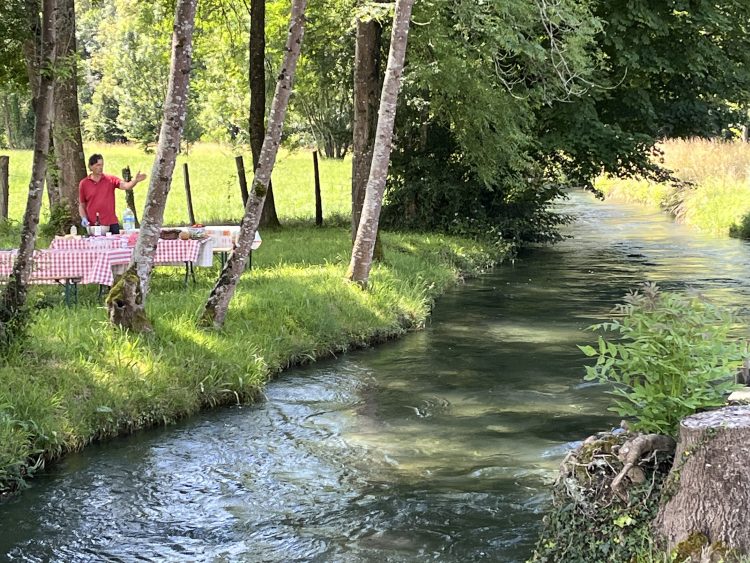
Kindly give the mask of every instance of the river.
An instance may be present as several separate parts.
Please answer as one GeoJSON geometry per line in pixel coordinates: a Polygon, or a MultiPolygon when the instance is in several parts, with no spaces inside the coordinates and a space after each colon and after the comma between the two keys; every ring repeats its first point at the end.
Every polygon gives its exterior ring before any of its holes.
{"type": "Polygon", "coordinates": [[[530,555],[549,496],[548,487],[565,452],[588,434],[615,426],[620,421],[606,410],[607,399],[602,386],[582,383],[583,357],[575,346],[594,339],[584,328],[602,319],[626,291],[648,279],[669,289],[698,288],[725,303],[748,305],[750,257],[746,243],[704,236],[674,223],[661,213],[627,205],[598,202],[586,193],[575,192],[560,207],[578,218],[565,231],[573,237],[555,246],[527,250],[518,258],[441,296],[427,328],[398,341],[287,372],[269,385],[262,403],[202,413],[179,424],[96,445],[68,457],[37,478],[24,493],[0,505],[0,559],[26,562],[140,561],[293,562],[522,561],[530,555]]]}

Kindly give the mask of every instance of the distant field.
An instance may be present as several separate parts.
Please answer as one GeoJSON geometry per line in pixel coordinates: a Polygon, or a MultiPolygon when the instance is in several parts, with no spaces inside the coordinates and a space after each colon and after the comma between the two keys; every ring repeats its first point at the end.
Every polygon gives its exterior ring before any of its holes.
{"type": "Polygon", "coordinates": [[[658,145],[663,152],[661,164],[673,171],[676,177],[691,184],[680,188],[639,179],[600,178],[596,185],[607,197],[659,207],[668,211],[679,221],[715,235],[725,236],[737,225],[746,225],[737,236],[748,239],[750,222],[750,143],[727,142],[693,139],[689,140],[672,140],[658,145]]]}
{"type": "MultiPolygon", "coordinates": [[[[187,224],[188,218],[184,185],[183,164],[188,163],[192,194],[193,205],[197,221],[205,223],[219,223],[229,220],[239,220],[243,212],[235,161],[236,153],[230,147],[213,144],[201,144],[191,147],[189,153],[179,156],[165,213],[165,225],[187,224]]],[[[280,151],[272,178],[277,211],[281,221],[314,219],[315,211],[313,163],[312,153],[307,151],[280,151]]],[[[320,158],[319,163],[324,218],[347,216],[351,208],[351,161],[348,157],[344,161],[320,158]]],[[[139,169],[150,176],[154,155],[145,153],[137,146],[118,144],[87,144],[85,154],[100,153],[105,157],[105,173],[121,176],[122,169],[129,165],[134,175],[139,169]]],[[[23,217],[30,178],[32,151],[0,150],[0,154],[10,156],[10,194],[9,217],[15,221],[23,217]]],[[[134,192],[138,215],[140,218],[148,186],[148,180],[136,187],[134,192]]],[[[243,154],[249,184],[251,180],[252,161],[249,152],[243,154]]],[[[124,195],[119,193],[117,211],[120,216],[125,206],[124,195]]],[[[45,196],[42,221],[46,222],[48,210],[45,196]]]]}

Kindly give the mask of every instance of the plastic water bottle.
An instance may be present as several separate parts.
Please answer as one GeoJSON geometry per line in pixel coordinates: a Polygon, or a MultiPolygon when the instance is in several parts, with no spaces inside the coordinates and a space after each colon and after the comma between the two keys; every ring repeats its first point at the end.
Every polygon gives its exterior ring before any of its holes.
{"type": "Polygon", "coordinates": [[[126,233],[132,232],[135,228],[135,218],[134,214],[128,206],[123,213],[123,226],[126,233]]]}

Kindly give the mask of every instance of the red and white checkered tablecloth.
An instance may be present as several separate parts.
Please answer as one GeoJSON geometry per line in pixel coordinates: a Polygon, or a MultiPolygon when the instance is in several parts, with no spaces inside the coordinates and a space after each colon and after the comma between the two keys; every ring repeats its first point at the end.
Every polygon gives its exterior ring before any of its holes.
{"type": "Polygon", "coordinates": [[[0,252],[0,279],[4,279],[9,277],[11,275],[14,261],[18,250],[5,250],[0,252]]]}
{"type": "MultiPolygon", "coordinates": [[[[113,282],[113,274],[112,267],[121,264],[128,264],[133,250],[125,247],[124,249],[83,250],[37,250],[34,254],[34,262],[30,281],[34,283],[41,283],[52,284],[69,280],[77,280],[83,284],[98,284],[111,286],[113,282]]],[[[17,251],[0,252],[0,277],[8,277],[12,272],[13,261],[17,251]]]]}
{"type": "MultiPolygon", "coordinates": [[[[204,247],[212,242],[208,239],[197,240],[191,239],[187,240],[177,239],[171,240],[159,239],[154,259],[155,264],[171,264],[189,262],[204,262],[205,260],[199,261],[199,255],[204,247]]],[[[128,245],[128,235],[116,235],[107,237],[67,238],[58,237],[52,240],[50,248],[56,250],[95,250],[100,251],[112,249],[125,249],[128,245]]],[[[198,263],[203,266],[211,264],[198,263]]]]}
{"type": "Polygon", "coordinates": [[[201,247],[206,241],[204,240],[183,240],[179,239],[171,240],[160,239],[156,251],[154,258],[155,264],[161,264],[185,262],[195,262],[198,258],[201,247]]]}

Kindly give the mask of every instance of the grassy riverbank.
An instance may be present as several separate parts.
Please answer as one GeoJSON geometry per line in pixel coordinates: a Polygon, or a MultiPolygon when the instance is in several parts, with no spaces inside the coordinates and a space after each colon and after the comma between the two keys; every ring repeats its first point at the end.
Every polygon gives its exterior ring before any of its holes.
{"type": "Polygon", "coordinates": [[[385,234],[383,238],[386,261],[373,269],[372,290],[364,292],[343,281],[350,251],[349,232],[343,228],[296,227],[265,233],[263,246],[253,254],[254,268],[243,276],[222,332],[196,330],[195,319],[219,271],[198,269],[198,282],[185,289],[181,268],[157,268],[147,312],[155,322],[155,336],[134,336],[109,327],[95,287],[83,286],[77,307],[65,308],[58,290],[34,288],[35,299],[52,306],[38,310],[27,349],[12,352],[0,371],[0,481],[3,488],[18,485],[36,459],[49,460],[94,441],[154,425],[167,424],[205,407],[254,399],[269,378],[286,367],[397,336],[423,325],[436,296],[458,280],[460,272],[475,273],[490,266],[502,253],[469,241],[444,236],[385,234]]]}
{"type": "Polygon", "coordinates": [[[661,208],[673,214],[677,220],[706,232],[721,236],[731,234],[750,239],[750,144],[717,142],[701,140],[674,140],[660,145],[663,155],[663,165],[674,171],[676,177],[691,185],[676,187],[642,180],[600,179],[595,186],[609,198],[638,203],[661,208]]]}

